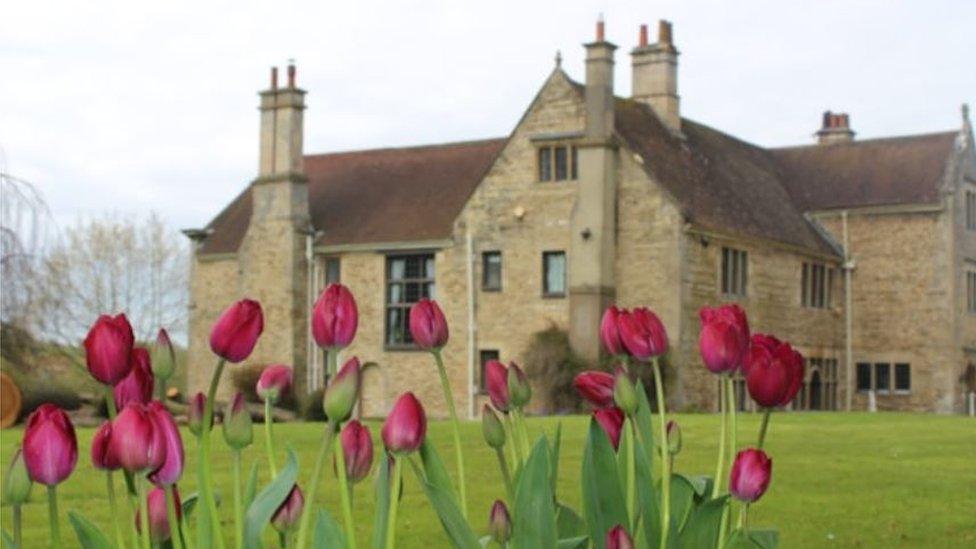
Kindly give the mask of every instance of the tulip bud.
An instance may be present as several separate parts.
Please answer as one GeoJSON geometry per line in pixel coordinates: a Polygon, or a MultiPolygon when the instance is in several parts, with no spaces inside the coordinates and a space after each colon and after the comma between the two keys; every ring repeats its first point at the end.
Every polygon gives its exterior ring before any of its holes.
{"type": "Polygon", "coordinates": [[[304,495],[299,487],[296,483],[286,498],[274,513],[271,519],[271,523],[276,530],[283,533],[289,531],[295,527],[301,517],[304,506],[304,495]]]}
{"type": "Polygon", "coordinates": [[[761,406],[768,408],[786,405],[793,400],[802,385],[804,374],[803,358],[790,344],[764,334],[755,334],[752,338],[751,346],[745,371],[746,383],[750,396],[761,406]]]}
{"type": "Polygon", "coordinates": [[[600,371],[588,371],[579,374],[575,377],[573,383],[575,388],[582,398],[598,408],[602,408],[613,406],[614,402],[614,387],[615,383],[614,376],[608,373],[600,371]]]}
{"type": "Polygon", "coordinates": [[[645,361],[651,358],[663,355],[668,349],[667,333],[663,324],[653,312],[646,308],[638,308],[628,313],[620,313],[618,320],[618,327],[622,342],[631,356],[639,360],[645,361]]]}
{"type": "Polygon", "coordinates": [[[633,549],[634,545],[630,536],[622,526],[618,524],[608,531],[605,540],[605,545],[606,549],[633,549]]]}
{"type": "Polygon", "coordinates": [[[368,476],[372,465],[373,455],[373,445],[369,430],[356,419],[346,424],[340,435],[340,439],[346,470],[347,477],[351,482],[356,483],[368,476]]]}
{"type": "Polygon", "coordinates": [[[511,537],[512,531],[512,522],[507,508],[505,504],[502,500],[495,500],[491,508],[489,520],[489,533],[494,540],[499,544],[504,546],[511,537]]]}
{"type": "Polygon", "coordinates": [[[167,331],[161,328],[158,333],[155,341],[151,348],[151,361],[153,374],[160,380],[165,381],[169,379],[173,374],[175,370],[176,359],[174,348],[167,331]]]}
{"type": "Polygon", "coordinates": [[[507,413],[511,405],[511,402],[508,383],[508,374],[505,365],[496,360],[489,360],[486,365],[485,369],[486,383],[491,403],[497,409],[502,412],[507,413]]]}
{"type": "Polygon", "coordinates": [[[515,362],[510,362],[507,374],[507,382],[511,404],[519,410],[531,400],[532,390],[525,373],[515,362]]]}
{"type": "Polygon", "coordinates": [[[676,455],[680,452],[682,445],[682,437],[680,428],[677,422],[673,420],[668,420],[666,428],[668,453],[671,455],[676,455]]]}
{"type": "Polygon", "coordinates": [[[245,299],[235,303],[224,311],[212,328],[210,338],[210,345],[213,352],[225,360],[232,363],[238,363],[246,359],[252,352],[263,330],[263,316],[261,305],[255,300],[245,299]]]}
{"type": "Polygon", "coordinates": [[[111,437],[112,426],[111,422],[107,421],[99,427],[93,438],[91,449],[91,458],[93,466],[97,469],[111,471],[119,469],[120,465],[118,461],[109,451],[109,444],[111,437]]]}
{"type": "Polygon", "coordinates": [[[123,408],[130,402],[134,402],[147,405],[153,396],[154,382],[153,372],[150,365],[150,359],[148,351],[143,348],[133,348],[130,357],[131,366],[129,374],[113,387],[113,396],[117,411],[123,408]]]}
{"type": "Polygon", "coordinates": [[[610,306],[605,312],[601,320],[600,331],[601,340],[608,354],[616,356],[626,354],[627,352],[621,339],[618,327],[618,320],[620,315],[623,311],[614,306],[610,306]]]}
{"type": "Polygon", "coordinates": [[[612,407],[596,409],[593,413],[593,417],[607,434],[615,450],[618,449],[624,420],[624,413],[618,408],[612,407]]]}
{"type": "Polygon", "coordinates": [[[417,450],[423,442],[426,434],[427,424],[425,412],[421,403],[411,391],[400,396],[385,421],[381,432],[385,447],[390,453],[409,453],[417,450]]]}
{"type": "Polygon", "coordinates": [[[699,338],[699,348],[704,364],[711,372],[719,374],[733,372],[742,367],[748,355],[750,342],[748,321],[744,312],[736,303],[715,308],[705,307],[701,309],[699,314],[702,326],[699,338]]]}
{"type": "MultiPolygon", "coordinates": [[[[154,487],[147,495],[148,520],[151,540],[155,543],[162,543],[170,538],[171,532],[167,511],[166,494],[164,488],[154,487]]],[[[182,505],[176,487],[172,487],[176,514],[178,521],[182,516],[182,505]]],[[[135,516],[136,531],[140,533],[142,527],[140,510],[137,510],[135,516]]]]}
{"type": "Polygon", "coordinates": [[[4,481],[4,503],[11,505],[19,505],[24,503],[28,500],[32,486],[32,482],[26,466],[22,450],[18,448],[15,453],[6,474],[4,481]]]}
{"type": "Polygon", "coordinates": [[[637,409],[638,405],[638,397],[636,388],[626,371],[621,368],[617,370],[614,377],[613,396],[614,403],[628,416],[633,416],[637,409]]]}
{"type": "Polygon", "coordinates": [[[148,411],[153,422],[155,430],[162,435],[165,447],[165,456],[162,465],[150,474],[149,480],[155,484],[161,486],[174,485],[181,477],[185,463],[185,455],[181,436],[177,425],[171,414],[164,404],[157,400],[153,400],[148,407],[148,411]]]}
{"type": "Polygon", "coordinates": [[[131,473],[151,472],[161,467],[165,461],[166,453],[166,442],[161,430],[156,428],[154,421],[146,407],[136,403],[129,403],[112,422],[112,431],[107,451],[115,457],[123,469],[131,473]]]}
{"type": "Polygon", "coordinates": [[[484,404],[482,412],[482,427],[484,439],[489,446],[496,449],[503,447],[506,441],[506,435],[504,427],[501,421],[494,410],[488,404],[484,404]]]}
{"type": "Polygon", "coordinates": [[[768,487],[771,479],[772,461],[761,449],[748,448],[738,452],[730,473],[729,490],[733,496],[744,502],[750,503],[756,501],[764,494],[768,487]]]}
{"type": "Polygon", "coordinates": [[[77,440],[74,428],[65,412],[53,404],[47,403],[39,407],[30,415],[25,430],[22,449],[24,462],[31,480],[47,486],[54,486],[68,478],[76,465],[78,457],[77,440]]]}
{"type": "Polygon", "coordinates": [[[238,450],[242,450],[251,444],[253,440],[252,418],[246,406],[244,395],[240,392],[236,392],[226,406],[223,418],[223,433],[225,441],[231,448],[238,450]]]}
{"type": "Polygon", "coordinates": [[[87,368],[93,377],[103,384],[113,386],[121,380],[128,374],[131,367],[130,356],[134,340],[132,329],[125,315],[120,314],[114,317],[107,315],[102,315],[98,318],[89,331],[84,341],[87,368]]]}
{"type": "Polygon", "coordinates": [[[328,285],[314,305],[312,316],[312,327],[313,337],[320,348],[341,349],[347,347],[353,340],[357,330],[358,320],[358,314],[356,302],[348,288],[340,284],[333,283],[328,285]]]}
{"type": "Polygon", "coordinates": [[[414,343],[420,348],[426,350],[437,350],[446,345],[449,335],[448,326],[444,315],[437,302],[425,298],[413,305],[410,310],[409,317],[409,327],[414,343]]]}
{"type": "MultiPolygon", "coordinates": [[[[197,392],[190,400],[187,413],[187,424],[192,434],[199,437],[202,432],[203,422],[207,398],[203,392],[197,392]]],[[[212,417],[211,419],[210,427],[212,427],[212,417]]]]}
{"type": "Polygon", "coordinates": [[[256,385],[256,394],[263,400],[269,400],[273,403],[277,403],[281,397],[288,393],[292,383],[293,373],[292,368],[284,365],[273,365],[264,369],[256,385]]]}
{"type": "Polygon", "coordinates": [[[344,422],[349,418],[358,399],[361,382],[361,370],[358,358],[354,357],[346,362],[324,392],[323,401],[323,408],[328,419],[338,424],[344,422]]]}

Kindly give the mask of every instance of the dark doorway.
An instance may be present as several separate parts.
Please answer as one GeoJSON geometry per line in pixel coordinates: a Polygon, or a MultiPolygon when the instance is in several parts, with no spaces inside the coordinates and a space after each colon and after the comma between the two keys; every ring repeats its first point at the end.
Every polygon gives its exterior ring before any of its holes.
{"type": "Polygon", "coordinates": [[[809,410],[822,410],[822,384],[819,370],[813,370],[809,387],[810,394],[809,397],[809,410]]]}

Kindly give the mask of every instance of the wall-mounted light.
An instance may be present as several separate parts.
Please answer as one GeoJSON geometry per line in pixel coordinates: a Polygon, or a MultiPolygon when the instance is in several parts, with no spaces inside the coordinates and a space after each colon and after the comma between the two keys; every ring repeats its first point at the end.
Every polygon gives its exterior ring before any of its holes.
{"type": "Polygon", "coordinates": [[[581,231],[581,235],[584,240],[589,240],[592,235],[591,231],[589,228],[585,228],[581,231]]]}
{"type": "Polygon", "coordinates": [[[517,205],[512,212],[517,221],[518,220],[521,221],[524,217],[526,213],[525,209],[521,205],[517,205]]]}

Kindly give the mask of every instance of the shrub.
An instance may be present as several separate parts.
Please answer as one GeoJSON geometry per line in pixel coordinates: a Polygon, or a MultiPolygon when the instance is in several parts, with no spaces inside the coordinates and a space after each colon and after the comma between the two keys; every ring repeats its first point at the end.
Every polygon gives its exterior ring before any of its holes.
{"type": "Polygon", "coordinates": [[[531,342],[525,352],[525,369],[545,409],[560,412],[573,412],[579,409],[580,399],[572,384],[574,377],[587,368],[586,362],[575,354],[570,347],[568,334],[554,325],[534,334],[531,342]]]}
{"type": "Polygon", "coordinates": [[[308,394],[303,400],[300,412],[301,418],[307,421],[323,422],[327,420],[322,403],[324,392],[324,388],[320,388],[308,394]]]}

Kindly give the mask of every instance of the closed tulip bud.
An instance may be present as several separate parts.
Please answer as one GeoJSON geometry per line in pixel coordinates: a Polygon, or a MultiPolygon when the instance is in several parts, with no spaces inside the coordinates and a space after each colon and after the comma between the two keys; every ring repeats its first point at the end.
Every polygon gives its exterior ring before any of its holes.
{"type": "Polygon", "coordinates": [[[511,403],[508,382],[508,376],[507,369],[504,364],[496,360],[489,360],[486,365],[485,375],[487,388],[490,400],[493,406],[500,411],[507,413],[511,407],[511,403]]]}
{"type": "Polygon", "coordinates": [[[148,410],[156,430],[161,433],[165,446],[165,456],[162,465],[150,474],[149,480],[159,486],[165,486],[174,485],[181,477],[185,464],[184,448],[179,430],[171,414],[164,404],[159,401],[151,401],[148,410]]]}
{"type": "MultiPolygon", "coordinates": [[[[154,487],[147,495],[148,520],[151,540],[155,543],[161,543],[169,539],[171,535],[171,526],[169,522],[167,511],[166,494],[164,488],[154,487]]],[[[173,493],[176,514],[178,521],[182,516],[182,507],[179,495],[174,486],[173,493]]],[[[136,530],[141,534],[142,527],[140,510],[136,510],[135,519],[136,530]]]]}
{"type": "Polygon", "coordinates": [[[243,393],[237,391],[228,403],[224,413],[223,424],[223,435],[226,443],[232,448],[238,450],[244,449],[252,443],[253,439],[253,431],[251,415],[247,409],[245,399],[243,393]]]}
{"type": "Polygon", "coordinates": [[[99,427],[93,438],[91,448],[91,458],[93,466],[97,469],[112,471],[119,469],[120,465],[118,461],[109,451],[109,443],[111,438],[112,426],[111,422],[107,421],[99,427]]]}
{"type": "Polygon", "coordinates": [[[373,457],[373,442],[368,428],[355,419],[346,424],[340,435],[340,440],[344,458],[347,478],[354,483],[358,482],[368,476],[372,465],[373,457]]]}
{"type": "Polygon", "coordinates": [[[285,365],[273,365],[264,369],[256,385],[256,392],[259,397],[264,400],[269,400],[273,403],[278,402],[280,398],[287,394],[290,389],[293,378],[293,369],[285,365]]]}
{"type": "Polygon", "coordinates": [[[296,483],[286,498],[274,513],[271,519],[271,523],[276,530],[283,533],[292,530],[298,523],[301,517],[304,506],[304,495],[299,487],[296,483]]]}
{"type": "Polygon", "coordinates": [[[328,419],[338,424],[344,422],[349,418],[358,399],[361,382],[361,370],[358,358],[354,357],[346,362],[326,389],[323,398],[323,408],[328,419]]]}
{"type": "Polygon", "coordinates": [[[636,359],[645,361],[651,358],[663,355],[668,349],[668,337],[663,323],[653,312],[646,308],[638,308],[628,313],[620,313],[618,321],[618,326],[622,342],[630,355],[636,359]]]}
{"type": "Polygon", "coordinates": [[[638,397],[636,388],[626,371],[621,368],[619,368],[614,376],[613,395],[613,401],[627,416],[631,416],[636,412],[638,405],[638,397]]]}
{"type": "Polygon", "coordinates": [[[438,350],[448,342],[449,332],[445,316],[436,301],[426,299],[422,299],[411,307],[409,315],[409,327],[414,342],[419,348],[427,350],[438,350]]]}
{"type": "Polygon", "coordinates": [[[501,500],[495,500],[491,508],[489,520],[489,532],[491,536],[498,544],[502,545],[506,544],[511,537],[512,531],[512,523],[511,518],[505,503],[501,500]]]}
{"type": "Polygon", "coordinates": [[[151,350],[151,356],[152,370],[155,377],[163,381],[167,380],[174,374],[176,360],[174,348],[168,333],[165,329],[160,329],[151,350]]]}
{"type": "Polygon", "coordinates": [[[161,467],[165,461],[166,443],[162,431],[156,428],[154,421],[147,408],[141,404],[129,403],[112,422],[112,431],[107,451],[116,458],[123,469],[131,473],[151,472],[161,467]]]}
{"type": "Polygon", "coordinates": [[[504,427],[501,421],[494,410],[488,404],[484,404],[482,412],[482,429],[484,438],[486,442],[490,447],[495,449],[503,447],[506,441],[506,435],[504,427]]]}
{"type": "Polygon", "coordinates": [[[25,431],[22,448],[24,462],[31,480],[47,486],[54,486],[68,478],[76,465],[78,457],[77,439],[73,425],[65,412],[56,406],[48,403],[37,408],[29,417],[25,431]]]}
{"type": "Polygon", "coordinates": [[[734,372],[742,367],[748,356],[750,344],[749,325],[744,312],[736,303],[715,308],[705,307],[700,310],[701,328],[699,339],[699,348],[704,364],[711,372],[719,374],[734,372]]]}
{"type": "Polygon", "coordinates": [[[340,284],[333,283],[328,285],[314,305],[312,320],[312,327],[313,337],[319,347],[329,349],[339,349],[347,347],[353,340],[357,330],[358,322],[358,312],[355,300],[348,288],[340,284]]]}
{"type": "Polygon", "coordinates": [[[614,389],[615,383],[614,376],[608,373],[600,371],[588,371],[578,374],[574,379],[573,384],[580,396],[594,406],[598,408],[613,406],[614,402],[614,389]]]}
{"type": "Polygon", "coordinates": [[[748,448],[738,452],[730,473],[729,488],[732,495],[743,502],[751,503],[759,499],[766,491],[771,480],[772,460],[761,449],[748,448]]]}
{"type": "Polygon", "coordinates": [[[114,317],[107,315],[100,316],[90,329],[84,341],[87,368],[93,377],[103,384],[113,386],[125,377],[131,368],[130,355],[133,346],[134,338],[131,326],[123,313],[114,317]]]}
{"type": "Polygon", "coordinates": [[[225,360],[232,363],[238,363],[246,359],[252,352],[263,330],[263,316],[261,305],[255,300],[245,299],[235,303],[224,311],[212,328],[210,338],[210,345],[213,352],[225,360]]]}
{"type": "MultiPolygon", "coordinates": [[[[187,422],[189,430],[196,436],[200,436],[202,432],[203,422],[207,398],[203,392],[197,392],[190,400],[187,413],[187,422]]],[[[210,426],[212,428],[212,418],[210,426]]]]}
{"type": "Polygon", "coordinates": [[[608,531],[605,540],[605,545],[606,549],[633,549],[634,545],[630,536],[622,526],[618,524],[608,531]]]}
{"type": "Polygon", "coordinates": [[[593,413],[593,417],[607,434],[615,450],[618,449],[624,420],[624,413],[618,408],[612,407],[596,409],[593,413]]]}
{"type": "Polygon", "coordinates": [[[154,383],[153,371],[150,365],[150,357],[148,351],[143,348],[133,348],[130,359],[132,364],[129,374],[113,387],[113,396],[117,410],[124,408],[128,403],[133,402],[141,404],[148,404],[153,395],[154,383]]]}
{"type": "Polygon", "coordinates": [[[381,432],[385,447],[390,453],[409,453],[417,450],[422,444],[426,436],[427,424],[425,412],[421,403],[411,391],[400,396],[385,421],[381,432]]]}
{"type": "Polygon", "coordinates": [[[32,485],[32,481],[26,466],[22,450],[18,448],[13,457],[4,480],[4,503],[11,505],[19,505],[24,503],[28,500],[32,485]]]}
{"type": "Polygon", "coordinates": [[[507,378],[508,391],[510,396],[510,401],[513,406],[520,409],[524,406],[531,400],[532,390],[525,373],[515,362],[511,362],[508,369],[507,378]]]}
{"type": "Polygon", "coordinates": [[[614,306],[610,306],[605,312],[601,320],[600,331],[600,335],[602,343],[608,354],[616,356],[623,355],[627,353],[620,336],[618,325],[620,316],[623,311],[614,306]]]}
{"type": "Polygon", "coordinates": [[[672,455],[676,455],[680,452],[682,445],[682,437],[680,428],[677,422],[673,420],[669,420],[666,427],[667,435],[667,441],[668,453],[672,455]]]}
{"type": "Polygon", "coordinates": [[[785,405],[794,399],[802,384],[804,376],[804,365],[802,356],[788,343],[764,334],[754,334],[745,371],[746,383],[750,396],[762,407],[770,408],[785,405]]]}

